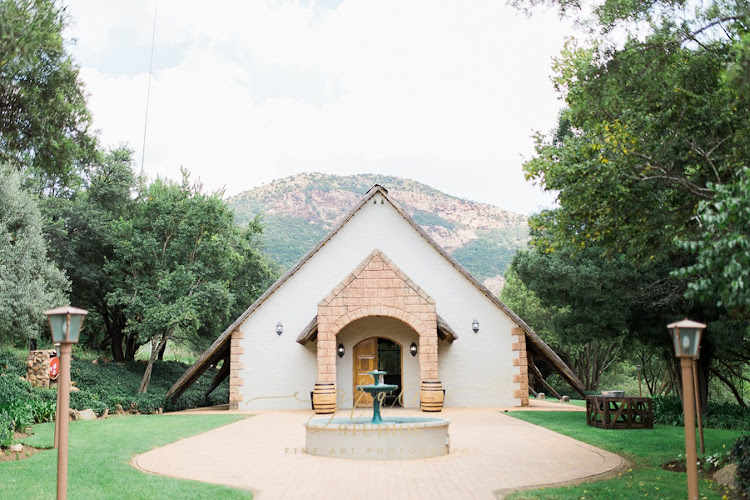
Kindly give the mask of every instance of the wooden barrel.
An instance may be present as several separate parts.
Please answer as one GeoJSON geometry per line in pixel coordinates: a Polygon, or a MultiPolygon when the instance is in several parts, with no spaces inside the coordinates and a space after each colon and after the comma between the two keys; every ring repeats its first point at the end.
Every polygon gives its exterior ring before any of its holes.
{"type": "Polygon", "coordinates": [[[426,380],[421,382],[421,410],[425,412],[439,412],[443,409],[444,393],[441,382],[436,380],[426,380]]]}
{"type": "Polygon", "coordinates": [[[330,414],[336,412],[336,389],[334,383],[316,383],[313,392],[313,404],[314,412],[318,414],[330,414]]]}

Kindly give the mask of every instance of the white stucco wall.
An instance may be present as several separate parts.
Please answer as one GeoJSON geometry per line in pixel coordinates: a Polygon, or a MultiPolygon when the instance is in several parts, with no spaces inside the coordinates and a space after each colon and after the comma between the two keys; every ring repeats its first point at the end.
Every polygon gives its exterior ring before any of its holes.
{"type": "MultiPolygon", "coordinates": [[[[243,366],[240,409],[277,409],[310,408],[309,395],[316,381],[315,341],[303,346],[295,341],[300,332],[317,313],[317,303],[338,284],[375,249],[379,249],[436,301],[437,311],[460,337],[452,345],[439,341],[439,368],[448,406],[501,406],[518,404],[512,393],[521,386],[513,381],[512,321],[431,246],[412,227],[380,194],[376,194],[341,230],[245,320],[239,328],[246,334],[243,341],[244,353],[239,359],[243,366]],[[284,333],[279,337],[275,332],[275,324],[280,321],[284,324],[284,333]],[[480,322],[479,334],[472,333],[471,324],[475,318],[480,322]]],[[[348,382],[343,371],[356,341],[341,336],[347,349],[347,357],[337,362],[337,384],[340,389],[351,392],[351,365],[348,382]]]]}

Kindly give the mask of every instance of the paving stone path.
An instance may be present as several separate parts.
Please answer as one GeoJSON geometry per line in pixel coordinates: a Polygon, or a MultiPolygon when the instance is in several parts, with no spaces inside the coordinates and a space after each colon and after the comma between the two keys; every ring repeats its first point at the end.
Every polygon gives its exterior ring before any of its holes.
{"type": "MultiPolygon", "coordinates": [[[[625,463],[619,456],[511,417],[496,409],[445,409],[440,416],[450,419],[451,453],[447,456],[424,459],[386,461],[327,458],[306,455],[303,450],[305,439],[304,422],[313,415],[311,411],[259,411],[252,417],[151,451],[133,458],[132,465],[146,472],[227,485],[252,490],[259,500],[308,498],[375,499],[496,499],[513,490],[575,481],[611,474],[625,463]]],[[[399,409],[392,414],[417,414],[412,411],[399,409]]]]}

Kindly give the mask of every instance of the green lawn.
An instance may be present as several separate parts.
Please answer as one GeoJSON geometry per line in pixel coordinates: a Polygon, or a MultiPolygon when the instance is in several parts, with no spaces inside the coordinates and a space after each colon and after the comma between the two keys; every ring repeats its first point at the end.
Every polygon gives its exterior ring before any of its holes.
{"type": "MultiPolygon", "coordinates": [[[[633,465],[613,479],[557,488],[542,489],[517,493],[508,497],[514,499],[629,499],[637,497],[663,499],[685,498],[687,494],[686,474],[662,470],[661,465],[668,461],[683,458],[685,453],[684,428],[658,425],[654,429],[624,430],[604,430],[586,425],[585,412],[513,412],[508,415],[530,422],[620,455],[631,461],[633,465]]],[[[727,453],[735,439],[741,435],[742,431],[707,429],[703,432],[705,436],[706,454],[727,453]]],[[[702,498],[719,499],[725,494],[724,488],[705,477],[701,481],[699,487],[702,498]]]]}
{"type": "MultiPolygon", "coordinates": [[[[129,462],[133,456],[163,445],[246,418],[241,415],[165,415],[114,416],[104,420],[70,422],[69,439],[69,475],[68,496],[72,499],[132,499],[195,498],[220,499],[252,498],[252,492],[187,480],[180,480],[143,473],[130,466],[129,462]]],[[[47,449],[21,461],[0,462],[0,498],[25,499],[48,499],[56,496],[57,449],[47,449]]],[[[52,423],[34,425],[34,434],[20,441],[26,444],[42,448],[52,447],[54,427],[52,423]]]]}

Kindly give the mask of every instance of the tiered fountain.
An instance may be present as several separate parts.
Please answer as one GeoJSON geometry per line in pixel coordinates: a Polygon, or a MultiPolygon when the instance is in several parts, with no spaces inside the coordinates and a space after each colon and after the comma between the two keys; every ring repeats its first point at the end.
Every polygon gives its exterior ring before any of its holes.
{"type": "Polygon", "coordinates": [[[424,458],[445,455],[449,450],[448,420],[440,418],[414,417],[381,417],[381,403],[385,393],[395,390],[398,386],[383,383],[384,371],[367,372],[373,376],[374,384],[358,385],[357,388],[371,395],[373,400],[373,416],[369,423],[365,417],[355,418],[332,418],[311,420],[306,423],[306,453],[313,455],[341,458],[387,460],[424,458]]]}
{"type": "Polygon", "coordinates": [[[380,414],[381,403],[383,398],[381,395],[394,390],[398,388],[398,385],[386,384],[383,383],[383,377],[387,372],[378,370],[367,373],[373,377],[376,383],[368,385],[358,385],[356,388],[370,394],[373,400],[373,413],[372,424],[380,424],[384,423],[380,414]]]}

